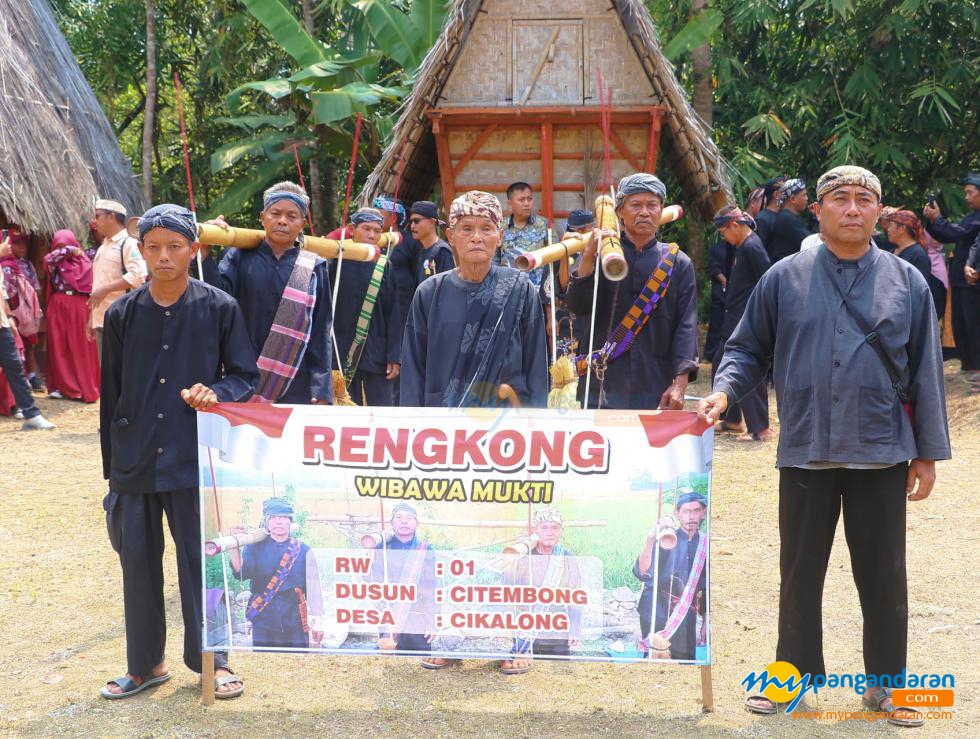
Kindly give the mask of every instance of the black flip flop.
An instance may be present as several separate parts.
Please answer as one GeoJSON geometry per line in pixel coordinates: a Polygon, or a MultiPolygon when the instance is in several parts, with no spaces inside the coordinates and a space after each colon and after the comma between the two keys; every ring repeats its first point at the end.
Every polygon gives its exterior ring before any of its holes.
{"type": "Polygon", "coordinates": [[[138,683],[133,679],[127,675],[116,678],[108,682],[106,686],[100,690],[102,697],[111,700],[121,699],[130,697],[139,693],[150,687],[161,684],[171,679],[172,674],[169,672],[158,676],[150,675],[140,679],[138,683]],[[108,685],[114,684],[121,688],[122,692],[116,693],[109,690],[108,685]]]}

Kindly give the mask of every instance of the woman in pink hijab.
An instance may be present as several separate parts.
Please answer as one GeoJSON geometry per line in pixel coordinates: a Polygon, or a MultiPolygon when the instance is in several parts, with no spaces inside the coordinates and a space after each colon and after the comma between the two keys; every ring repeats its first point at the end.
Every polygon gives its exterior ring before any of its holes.
{"type": "Polygon", "coordinates": [[[54,234],[50,251],[44,258],[48,284],[46,377],[49,393],[54,397],[79,399],[90,404],[99,399],[100,369],[95,340],[88,339],[87,330],[89,312],[87,301],[92,289],[92,262],[81,248],[73,232],[69,230],[60,230],[54,234]]]}

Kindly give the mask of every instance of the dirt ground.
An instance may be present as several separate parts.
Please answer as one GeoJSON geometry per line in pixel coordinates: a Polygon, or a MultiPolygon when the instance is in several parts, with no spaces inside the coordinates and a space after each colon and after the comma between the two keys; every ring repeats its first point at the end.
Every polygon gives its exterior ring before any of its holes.
{"type": "MultiPolygon", "coordinates": [[[[695,735],[704,736],[827,736],[901,733],[883,723],[794,720],[787,716],[760,718],[744,712],[742,680],[748,672],[762,670],[774,657],[778,576],[775,444],[745,445],[723,437],[716,444],[713,498],[712,598],[714,713],[702,713],[697,668],[539,663],[526,676],[504,677],[486,663],[469,662],[461,669],[427,674],[413,659],[238,655],[233,663],[246,680],[245,696],[204,709],[199,702],[199,679],[180,663],[180,614],[172,547],[167,554],[169,641],[170,682],[133,699],[111,703],[97,695],[106,680],[125,672],[120,569],[105,534],[101,500],[104,493],[97,435],[98,407],[38,398],[41,409],[59,428],[53,432],[19,433],[19,422],[0,418],[0,734],[12,736],[498,736],[695,735]]],[[[970,736],[978,719],[978,539],[980,535],[980,396],[972,396],[950,361],[946,368],[954,461],[938,464],[938,484],[928,501],[911,504],[908,515],[910,602],[909,671],[952,673],[957,683],[953,719],[932,721],[917,735],[970,736]]],[[[860,614],[841,525],[823,599],[828,670],[862,672],[860,614]]],[[[823,690],[810,709],[858,711],[861,703],[851,690],[823,690]]],[[[704,379],[691,392],[705,392],[704,379]]]]}

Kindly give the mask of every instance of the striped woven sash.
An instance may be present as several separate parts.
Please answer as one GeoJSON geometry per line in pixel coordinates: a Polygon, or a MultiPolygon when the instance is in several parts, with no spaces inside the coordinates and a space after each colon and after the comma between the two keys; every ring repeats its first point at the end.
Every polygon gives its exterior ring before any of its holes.
{"type": "Polygon", "coordinates": [[[252,400],[258,402],[276,402],[283,396],[296,375],[305,353],[311,335],[313,310],[316,302],[316,276],[314,272],[316,257],[312,252],[300,250],[278,307],[268,336],[257,361],[260,376],[258,386],[252,400]]]}
{"type": "Polygon", "coordinates": [[[580,355],[575,357],[576,370],[579,376],[587,375],[591,363],[612,361],[623,355],[629,350],[668,290],[679,247],[678,243],[671,243],[633,304],[610,335],[602,348],[588,356],[580,355]]]}
{"type": "Polygon", "coordinates": [[[345,363],[344,376],[347,383],[351,382],[356,371],[363,353],[373,314],[373,309],[379,293],[387,260],[387,253],[382,253],[377,262],[373,271],[357,321],[355,329],[355,336],[351,344],[345,363]]]}

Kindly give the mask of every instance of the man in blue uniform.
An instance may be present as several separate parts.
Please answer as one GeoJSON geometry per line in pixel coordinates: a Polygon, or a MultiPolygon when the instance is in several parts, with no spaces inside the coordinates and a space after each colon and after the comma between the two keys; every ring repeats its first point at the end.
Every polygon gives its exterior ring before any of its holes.
{"type": "MultiPolygon", "coordinates": [[[[110,485],[104,503],[110,540],[122,564],[128,674],[108,682],[101,695],[111,699],[127,697],[170,678],[164,655],[166,634],[162,559],[164,548],[162,518],[165,512],[175,545],[184,627],[184,663],[200,673],[203,619],[196,416],[187,409],[206,410],[219,402],[244,402],[252,393],[258,374],[242,315],[234,300],[223,292],[189,277],[188,268],[196,253],[196,229],[192,213],[176,205],[161,205],[150,210],[139,220],[140,249],[153,280],[117,300],[106,312],[101,383],[100,431],[104,474],[110,485]]],[[[241,678],[231,672],[224,653],[215,656],[217,698],[239,696],[244,688],[241,678]]]]}

